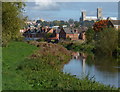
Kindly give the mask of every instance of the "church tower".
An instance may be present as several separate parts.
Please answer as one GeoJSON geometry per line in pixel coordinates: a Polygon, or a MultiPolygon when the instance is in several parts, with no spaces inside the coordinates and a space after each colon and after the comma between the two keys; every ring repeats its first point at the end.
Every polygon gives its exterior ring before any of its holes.
{"type": "Polygon", "coordinates": [[[102,13],[102,8],[97,8],[97,19],[102,19],[103,18],[102,13]]]}
{"type": "Polygon", "coordinates": [[[80,22],[81,21],[85,21],[86,19],[86,11],[82,11],[81,14],[80,22]]]}

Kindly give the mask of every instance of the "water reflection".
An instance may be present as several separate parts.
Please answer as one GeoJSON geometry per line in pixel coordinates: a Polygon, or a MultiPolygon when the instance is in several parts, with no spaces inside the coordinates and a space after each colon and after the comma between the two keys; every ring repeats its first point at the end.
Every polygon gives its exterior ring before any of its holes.
{"type": "Polygon", "coordinates": [[[118,87],[118,65],[115,59],[111,57],[108,58],[107,56],[101,57],[96,56],[92,55],[90,55],[83,53],[75,52],[71,55],[73,55],[73,57],[68,64],[65,64],[63,70],[64,73],[70,73],[72,75],[76,75],[77,78],[81,78],[84,74],[85,75],[89,74],[89,77],[91,77],[96,76],[94,77],[95,79],[95,80],[99,82],[104,84],[113,86],[118,87]]]}
{"type": "Polygon", "coordinates": [[[114,58],[105,56],[101,58],[97,56],[95,58],[95,65],[96,69],[97,69],[102,72],[105,72],[114,73],[118,72],[118,69],[116,68],[114,68],[118,66],[118,63],[117,62],[114,58]]]}

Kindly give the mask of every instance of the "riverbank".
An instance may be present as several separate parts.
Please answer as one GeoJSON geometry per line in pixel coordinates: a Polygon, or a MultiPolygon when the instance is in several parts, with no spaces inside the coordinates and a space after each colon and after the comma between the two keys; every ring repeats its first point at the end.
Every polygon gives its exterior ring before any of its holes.
{"type": "Polygon", "coordinates": [[[48,43],[44,43],[30,42],[29,44],[22,42],[13,42],[7,47],[3,48],[3,77],[3,90],[46,90],[113,90],[117,89],[109,86],[106,86],[97,82],[90,80],[89,81],[87,77],[85,78],[80,80],[74,77],[75,76],[71,76],[68,74],[63,74],[65,73],[61,72],[61,69],[65,63],[67,63],[71,57],[71,51],[68,51],[67,49],[60,45],[48,43]]]}
{"type": "Polygon", "coordinates": [[[62,41],[57,44],[61,45],[66,48],[66,49],[74,52],[74,51],[77,52],[81,52],[89,54],[94,54],[94,52],[95,46],[92,44],[87,44],[83,41],[81,40],[77,40],[79,41],[62,41]]]}

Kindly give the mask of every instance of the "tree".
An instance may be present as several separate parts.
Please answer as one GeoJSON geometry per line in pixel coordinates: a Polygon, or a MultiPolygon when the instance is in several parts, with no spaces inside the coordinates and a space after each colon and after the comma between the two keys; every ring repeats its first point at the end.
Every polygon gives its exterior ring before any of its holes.
{"type": "Polygon", "coordinates": [[[87,43],[92,43],[94,39],[95,33],[94,31],[91,27],[89,28],[88,29],[85,34],[86,34],[86,37],[87,43]]]}
{"type": "Polygon", "coordinates": [[[53,21],[54,26],[59,26],[60,25],[60,21],[56,20],[53,21]]]}
{"type": "Polygon", "coordinates": [[[95,41],[95,46],[98,52],[103,52],[101,53],[106,54],[112,56],[112,52],[118,47],[118,31],[113,28],[107,28],[103,29],[103,30],[99,32],[97,36],[98,36],[98,40],[95,41]]]}
{"type": "Polygon", "coordinates": [[[14,39],[18,38],[19,32],[19,31],[24,25],[24,18],[22,14],[23,14],[25,4],[21,2],[3,2],[2,5],[2,28],[3,26],[2,35],[2,45],[6,45],[11,39],[14,39]]]}
{"type": "Polygon", "coordinates": [[[74,23],[76,28],[80,26],[80,22],[76,21],[74,23]]]}
{"type": "Polygon", "coordinates": [[[74,22],[74,20],[72,19],[70,19],[68,20],[69,24],[73,24],[74,22]]]}
{"type": "Polygon", "coordinates": [[[96,22],[95,22],[93,26],[93,29],[97,32],[102,31],[100,30],[104,30],[103,29],[108,27],[108,20],[101,20],[96,22]]]}

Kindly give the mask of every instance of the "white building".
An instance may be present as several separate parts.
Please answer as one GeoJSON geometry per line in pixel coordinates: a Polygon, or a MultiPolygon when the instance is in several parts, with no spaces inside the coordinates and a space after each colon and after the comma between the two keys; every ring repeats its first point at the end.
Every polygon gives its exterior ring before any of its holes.
{"type": "Polygon", "coordinates": [[[103,17],[102,12],[102,8],[97,8],[97,16],[86,16],[87,12],[86,14],[86,11],[82,11],[81,14],[80,21],[87,21],[85,20],[90,21],[94,20],[93,21],[101,20],[105,20],[109,18],[112,20],[117,20],[117,18],[115,17],[103,17]]]}

